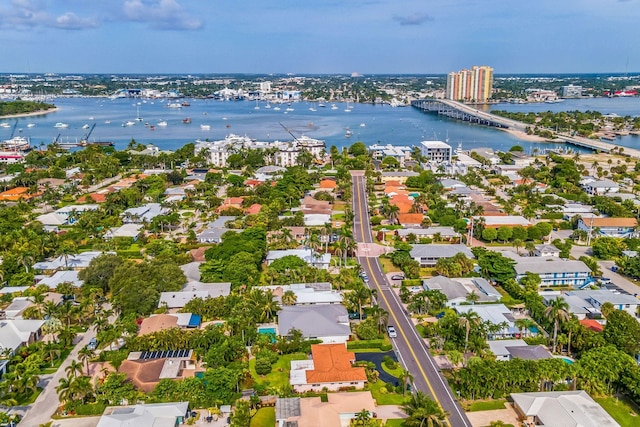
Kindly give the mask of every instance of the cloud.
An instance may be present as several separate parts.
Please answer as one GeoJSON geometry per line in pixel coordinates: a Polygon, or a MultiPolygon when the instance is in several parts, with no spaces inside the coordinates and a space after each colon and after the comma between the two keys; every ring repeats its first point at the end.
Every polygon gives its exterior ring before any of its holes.
{"type": "Polygon", "coordinates": [[[57,28],[71,30],[78,30],[90,28],[94,28],[98,27],[98,23],[94,19],[86,18],[82,18],[71,12],[67,12],[55,18],[54,26],[57,28]]]}
{"type": "Polygon", "coordinates": [[[177,0],[125,0],[123,7],[124,18],[131,21],[148,23],[152,29],[169,30],[197,30],[203,27],[203,21],[191,15],[179,4],[177,0]]]}
{"type": "Polygon", "coordinates": [[[417,25],[421,25],[426,22],[434,21],[434,18],[427,14],[423,13],[415,13],[407,16],[401,16],[395,15],[392,19],[397,22],[402,26],[417,25]]]}
{"type": "Polygon", "coordinates": [[[72,12],[66,12],[61,14],[56,17],[47,11],[45,3],[41,0],[12,0],[9,6],[4,8],[0,7],[0,28],[24,31],[39,28],[54,28],[70,30],[77,30],[87,28],[94,28],[100,24],[94,19],[80,17],[72,12]]]}

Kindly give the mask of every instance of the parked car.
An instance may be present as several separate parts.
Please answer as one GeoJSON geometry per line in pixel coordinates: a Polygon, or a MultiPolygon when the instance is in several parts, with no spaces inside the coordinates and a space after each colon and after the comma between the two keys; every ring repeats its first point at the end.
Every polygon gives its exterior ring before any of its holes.
{"type": "Polygon", "coordinates": [[[389,337],[392,338],[396,338],[397,336],[397,332],[394,326],[389,325],[388,327],[387,325],[387,332],[389,337]]]}
{"type": "Polygon", "coordinates": [[[613,265],[611,268],[612,273],[613,272],[617,272],[618,271],[618,267],[617,265],[613,265]]]}
{"type": "Polygon", "coordinates": [[[444,317],[445,316],[445,312],[443,311],[441,312],[436,314],[436,319],[440,319],[444,317]]]}
{"type": "Polygon", "coordinates": [[[94,336],[89,342],[87,346],[88,349],[91,350],[95,350],[97,347],[97,340],[94,336]]]}
{"type": "Polygon", "coordinates": [[[356,312],[354,313],[349,313],[348,315],[349,319],[354,320],[363,320],[367,318],[367,314],[366,313],[362,313],[362,315],[360,318],[360,314],[356,312]]]}
{"type": "Polygon", "coordinates": [[[391,278],[393,280],[404,280],[405,278],[405,276],[403,275],[392,275],[391,278]]]}

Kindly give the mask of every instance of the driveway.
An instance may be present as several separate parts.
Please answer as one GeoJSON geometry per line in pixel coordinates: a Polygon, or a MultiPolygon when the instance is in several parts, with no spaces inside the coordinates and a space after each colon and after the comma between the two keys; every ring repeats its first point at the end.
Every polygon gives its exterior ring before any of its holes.
{"type": "Polygon", "coordinates": [[[365,353],[355,353],[356,361],[366,361],[374,363],[379,374],[379,379],[387,383],[390,383],[395,385],[398,383],[398,379],[389,374],[383,370],[382,365],[383,357],[388,356],[397,362],[397,357],[393,351],[389,351],[387,352],[365,353]]]}
{"type": "Polygon", "coordinates": [[[76,418],[72,418],[57,420],[53,421],[52,427],[96,427],[101,417],[78,417],[76,418]]]}

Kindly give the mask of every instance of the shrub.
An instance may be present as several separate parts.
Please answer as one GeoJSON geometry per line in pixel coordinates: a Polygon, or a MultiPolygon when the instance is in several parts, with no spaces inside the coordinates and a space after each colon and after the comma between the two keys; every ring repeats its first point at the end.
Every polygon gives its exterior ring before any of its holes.
{"type": "Polygon", "coordinates": [[[268,358],[257,358],[256,360],[255,369],[257,374],[260,375],[266,375],[272,372],[272,366],[268,358]]]}
{"type": "Polygon", "coordinates": [[[387,355],[383,357],[383,362],[386,367],[391,370],[395,369],[397,366],[397,362],[393,360],[390,356],[387,355]]]}
{"type": "Polygon", "coordinates": [[[80,404],[74,407],[76,415],[101,415],[104,411],[107,405],[100,403],[96,403],[92,404],[80,404]]]}

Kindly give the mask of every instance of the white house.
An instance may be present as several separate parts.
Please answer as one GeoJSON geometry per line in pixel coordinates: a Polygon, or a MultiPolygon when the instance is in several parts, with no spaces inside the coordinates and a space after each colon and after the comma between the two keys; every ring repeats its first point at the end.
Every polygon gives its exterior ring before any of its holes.
{"type": "Polygon", "coordinates": [[[511,311],[503,304],[482,304],[480,305],[460,305],[455,307],[455,310],[460,314],[472,311],[478,314],[483,322],[488,322],[495,325],[503,325],[504,327],[499,331],[489,334],[489,339],[514,337],[520,333],[519,329],[515,325],[515,319],[511,311]]]}
{"type": "Polygon", "coordinates": [[[106,408],[96,427],[127,427],[136,426],[140,427],[155,426],[163,426],[172,427],[184,424],[185,420],[190,416],[189,402],[180,402],[149,404],[139,404],[132,406],[118,406],[106,408]]]}
{"type": "Polygon", "coordinates": [[[585,285],[589,279],[591,273],[591,269],[581,261],[575,260],[564,260],[552,257],[534,257],[528,258],[524,257],[517,260],[514,267],[516,272],[516,280],[520,281],[528,272],[539,275],[541,282],[540,287],[555,286],[572,286],[579,287],[585,285]]]}
{"type": "Polygon", "coordinates": [[[419,263],[421,267],[432,267],[436,265],[438,259],[443,258],[450,258],[459,253],[463,253],[468,258],[473,259],[474,257],[469,248],[462,244],[415,244],[410,252],[410,256],[419,263]]]}
{"type": "Polygon", "coordinates": [[[590,195],[600,195],[614,193],[618,193],[620,189],[619,185],[613,181],[607,180],[597,180],[595,181],[589,181],[584,183],[583,186],[584,190],[590,195]]]}
{"type": "Polygon", "coordinates": [[[447,298],[447,307],[453,307],[462,304],[468,303],[471,294],[475,295],[478,302],[495,302],[500,300],[501,294],[483,278],[456,278],[452,279],[442,276],[433,276],[435,277],[423,280],[423,288],[426,290],[436,290],[442,292],[447,298]]]}
{"type": "Polygon", "coordinates": [[[278,329],[281,336],[288,336],[292,329],[300,330],[305,338],[310,339],[318,339],[325,343],[346,343],[351,335],[351,329],[346,308],[340,304],[325,304],[323,305],[289,306],[283,306],[281,311],[278,312],[278,329]]]}
{"type": "Polygon", "coordinates": [[[601,236],[610,237],[628,238],[635,237],[637,234],[636,230],[638,226],[638,222],[636,218],[603,218],[593,217],[587,218],[583,217],[578,220],[578,229],[591,233],[595,231],[601,236]]]}

